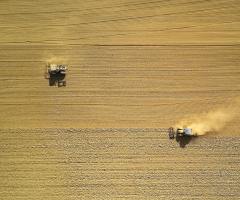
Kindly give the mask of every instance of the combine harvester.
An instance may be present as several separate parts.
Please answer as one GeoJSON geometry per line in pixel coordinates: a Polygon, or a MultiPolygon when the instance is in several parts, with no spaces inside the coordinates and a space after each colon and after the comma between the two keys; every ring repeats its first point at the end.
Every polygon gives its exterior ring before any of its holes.
{"type": "Polygon", "coordinates": [[[46,79],[49,79],[49,85],[52,86],[57,85],[59,87],[66,86],[66,77],[67,69],[67,65],[50,64],[48,62],[46,71],[45,76],[46,79]]]}
{"type": "Polygon", "coordinates": [[[173,127],[171,127],[168,129],[169,137],[170,139],[174,139],[176,137],[193,137],[199,135],[195,132],[190,128],[189,127],[185,128],[177,128],[175,131],[173,127]]]}

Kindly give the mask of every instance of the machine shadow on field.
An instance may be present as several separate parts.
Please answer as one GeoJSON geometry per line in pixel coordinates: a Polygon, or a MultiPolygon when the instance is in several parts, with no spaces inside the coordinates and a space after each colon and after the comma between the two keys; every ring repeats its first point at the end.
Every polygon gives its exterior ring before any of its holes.
{"type": "Polygon", "coordinates": [[[64,83],[65,77],[66,75],[65,74],[57,73],[55,74],[50,74],[49,81],[49,86],[56,86],[61,87],[62,85],[60,84],[64,83]]]}
{"type": "Polygon", "coordinates": [[[189,144],[191,141],[196,139],[198,137],[194,136],[195,137],[191,136],[186,136],[188,135],[182,136],[178,136],[177,134],[176,139],[176,140],[179,144],[181,148],[185,148],[187,144],[189,144]]]}

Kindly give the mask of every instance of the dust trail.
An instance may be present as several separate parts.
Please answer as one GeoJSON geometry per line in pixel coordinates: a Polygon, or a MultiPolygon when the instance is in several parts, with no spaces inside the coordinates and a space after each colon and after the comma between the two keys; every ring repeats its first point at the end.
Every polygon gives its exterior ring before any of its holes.
{"type": "Polygon", "coordinates": [[[64,57],[64,58],[57,56],[51,56],[47,58],[46,61],[47,63],[62,64],[67,64],[68,62],[68,58],[64,57]]]}
{"type": "Polygon", "coordinates": [[[177,127],[188,127],[192,128],[193,132],[197,133],[197,135],[204,135],[210,133],[218,133],[222,131],[227,125],[230,122],[236,118],[239,113],[240,103],[240,101],[233,101],[235,102],[227,105],[227,106],[219,108],[215,110],[204,113],[200,115],[191,117],[188,119],[186,119],[177,124],[177,127]]]}

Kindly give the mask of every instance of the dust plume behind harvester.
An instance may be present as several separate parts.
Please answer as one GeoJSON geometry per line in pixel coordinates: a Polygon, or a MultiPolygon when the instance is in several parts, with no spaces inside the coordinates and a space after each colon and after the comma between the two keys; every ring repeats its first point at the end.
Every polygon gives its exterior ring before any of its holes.
{"type": "MultiPolygon", "coordinates": [[[[240,116],[240,97],[235,97],[237,98],[231,99],[222,105],[216,108],[206,112],[200,113],[193,115],[191,115],[180,121],[174,126],[176,127],[189,127],[193,130],[192,135],[197,134],[198,136],[203,135],[216,134],[221,135],[236,134],[240,135],[239,134],[238,130],[233,134],[234,130],[228,128],[232,126],[231,123],[238,119],[240,116]],[[230,130],[231,132],[228,131],[230,130]]],[[[185,128],[184,132],[188,133],[188,130],[185,128]]]]}
{"type": "Polygon", "coordinates": [[[45,78],[49,80],[49,86],[56,86],[61,87],[66,86],[66,78],[67,70],[68,66],[67,65],[59,64],[52,64],[48,63],[46,67],[45,78]]]}

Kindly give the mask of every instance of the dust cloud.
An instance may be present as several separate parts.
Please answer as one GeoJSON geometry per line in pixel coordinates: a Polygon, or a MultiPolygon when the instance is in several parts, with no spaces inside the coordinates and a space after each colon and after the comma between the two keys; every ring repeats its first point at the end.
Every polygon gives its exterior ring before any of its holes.
{"type": "Polygon", "coordinates": [[[46,61],[48,63],[60,64],[64,64],[68,63],[68,59],[66,58],[67,57],[63,58],[56,56],[51,56],[47,58],[46,61]]]}
{"type": "Polygon", "coordinates": [[[226,127],[228,123],[235,119],[239,113],[240,109],[240,101],[238,100],[237,100],[223,107],[201,114],[197,116],[193,116],[178,123],[176,127],[188,127],[192,128],[193,132],[197,134],[198,135],[203,135],[213,133],[219,133],[226,127]]]}

